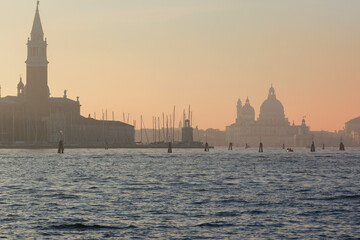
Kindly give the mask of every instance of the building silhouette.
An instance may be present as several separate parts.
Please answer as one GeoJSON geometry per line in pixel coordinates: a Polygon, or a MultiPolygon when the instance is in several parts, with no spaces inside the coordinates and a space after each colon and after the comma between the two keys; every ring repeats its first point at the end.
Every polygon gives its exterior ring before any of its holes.
{"type": "Polygon", "coordinates": [[[26,77],[25,85],[21,77],[17,86],[17,96],[7,96],[0,99],[0,144],[5,146],[12,145],[20,145],[43,146],[55,144],[59,141],[59,134],[62,130],[66,145],[89,147],[100,147],[105,145],[117,147],[126,146],[130,146],[134,144],[134,127],[130,125],[117,121],[112,121],[98,120],[88,117],[81,116],[80,111],[81,106],[78,96],[76,100],[68,99],[66,89],[63,97],[50,97],[50,90],[48,84],[48,80],[47,39],[45,39],[39,11],[39,2],[38,2],[31,32],[31,35],[27,42],[26,77]]]}
{"type": "Polygon", "coordinates": [[[191,145],[194,142],[193,137],[193,129],[190,124],[190,120],[185,120],[184,125],[182,129],[182,141],[183,143],[191,145]]]}
{"type": "Polygon", "coordinates": [[[249,98],[247,98],[245,103],[243,106],[240,98],[237,103],[237,117],[235,123],[226,127],[226,139],[228,143],[232,142],[236,146],[244,146],[247,144],[251,146],[258,146],[260,141],[264,144],[265,147],[279,147],[283,145],[290,146],[304,146],[308,145],[311,138],[309,127],[306,124],[305,119],[303,119],[301,125],[291,124],[285,116],[284,108],[281,102],[276,97],[275,89],[271,86],[266,100],[261,105],[258,120],[255,119],[255,110],[250,104],[249,98]]]}
{"type": "Polygon", "coordinates": [[[353,119],[352,119],[345,123],[345,132],[346,136],[352,140],[352,144],[356,146],[359,146],[360,144],[360,117],[358,117],[353,119]]]}

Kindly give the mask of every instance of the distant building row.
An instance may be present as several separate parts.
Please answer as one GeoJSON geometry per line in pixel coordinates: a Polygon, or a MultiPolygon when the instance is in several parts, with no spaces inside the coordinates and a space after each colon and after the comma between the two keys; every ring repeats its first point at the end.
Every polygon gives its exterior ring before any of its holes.
{"type": "Polygon", "coordinates": [[[276,98],[275,89],[271,86],[266,100],[261,104],[259,117],[255,120],[255,111],[248,98],[243,106],[240,98],[237,103],[237,117],[235,123],[226,127],[226,141],[228,145],[231,141],[236,146],[245,146],[246,144],[250,146],[258,146],[259,142],[263,142],[264,146],[271,147],[279,147],[283,145],[287,146],[306,147],[310,145],[313,139],[318,146],[338,146],[341,140],[348,146],[360,146],[360,117],[351,120],[345,123],[345,130],[333,132],[323,131],[310,131],[310,127],[306,125],[305,119],[303,119],[301,125],[290,124],[285,115],[283,104],[276,98]]]}

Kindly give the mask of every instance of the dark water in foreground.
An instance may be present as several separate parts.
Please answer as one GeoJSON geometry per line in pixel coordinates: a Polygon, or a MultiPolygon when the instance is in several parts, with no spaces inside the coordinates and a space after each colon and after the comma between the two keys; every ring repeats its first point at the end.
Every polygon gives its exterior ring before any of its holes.
{"type": "Polygon", "coordinates": [[[360,149],[354,149],[343,152],[331,149],[311,154],[305,149],[295,149],[295,153],[285,153],[280,149],[265,149],[264,153],[260,154],[251,149],[240,149],[230,152],[223,149],[215,149],[208,153],[198,150],[174,150],[174,154],[167,154],[166,149],[116,150],[67,150],[64,155],[57,155],[54,150],[0,150],[0,238],[22,239],[26,238],[39,239],[153,239],[319,239],[330,238],[351,239],[360,238],[360,149]]]}

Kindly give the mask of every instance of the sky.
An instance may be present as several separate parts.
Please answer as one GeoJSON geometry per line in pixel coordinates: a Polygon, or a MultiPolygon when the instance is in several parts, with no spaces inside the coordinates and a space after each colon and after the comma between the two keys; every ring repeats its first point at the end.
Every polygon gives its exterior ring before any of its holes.
{"type": "MultiPolygon", "coordinates": [[[[269,86],[273,84],[278,98],[284,106],[286,118],[299,125],[304,115],[312,130],[342,130],[345,122],[360,115],[360,0],[337,1],[333,0],[176,0],[41,0],[40,5],[41,20],[48,43],[49,77],[48,82],[52,96],[63,96],[64,89],[68,89],[68,98],[80,97],[82,115],[96,114],[98,119],[107,108],[109,120],[113,111],[117,120],[123,120],[123,113],[130,116],[130,124],[136,119],[138,126],[142,115],[148,128],[152,126],[152,116],[161,116],[164,111],[168,116],[176,105],[177,122],[182,119],[182,112],[190,103],[193,113],[193,124],[202,129],[215,128],[223,130],[235,121],[237,99],[244,101],[248,96],[258,118],[261,103],[267,98],[269,86]]],[[[15,94],[20,74],[26,80],[26,42],[30,34],[36,6],[36,0],[2,0],[0,11],[0,80],[2,97],[15,94]]]]}

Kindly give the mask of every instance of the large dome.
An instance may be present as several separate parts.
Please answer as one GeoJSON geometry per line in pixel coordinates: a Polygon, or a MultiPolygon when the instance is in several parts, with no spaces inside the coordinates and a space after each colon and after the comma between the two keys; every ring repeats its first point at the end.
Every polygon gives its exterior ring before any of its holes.
{"type": "Polygon", "coordinates": [[[275,99],[266,99],[262,104],[260,110],[260,114],[270,113],[273,114],[277,114],[284,115],[284,109],[282,104],[279,100],[275,99]]]}
{"type": "Polygon", "coordinates": [[[284,108],[282,104],[279,100],[277,100],[274,88],[271,86],[268,97],[262,104],[260,108],[260,112],[259,119],[262,120],[271,120],[278,119],[276,120],[285,119],[284,108]]]}

